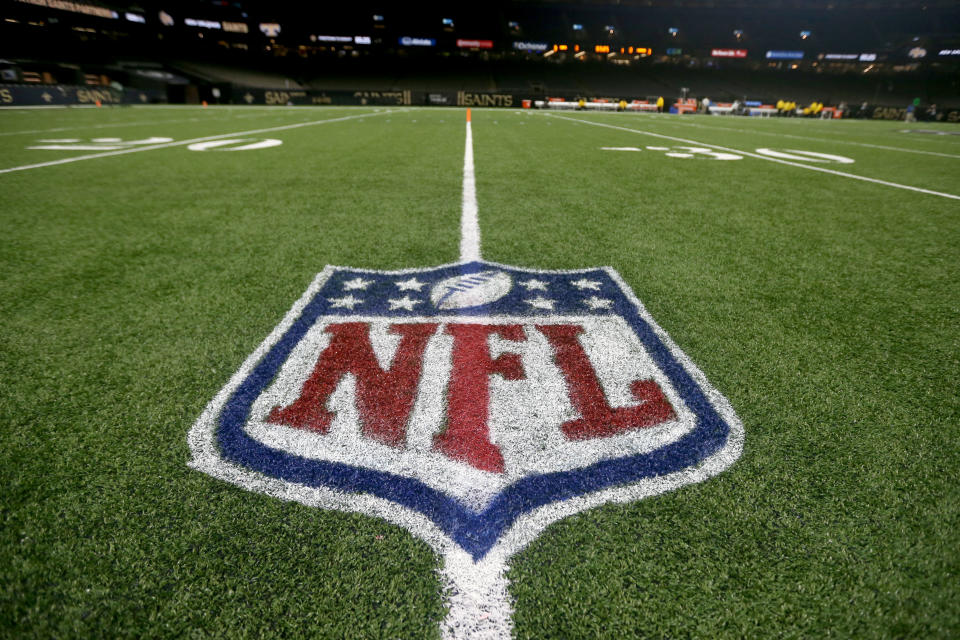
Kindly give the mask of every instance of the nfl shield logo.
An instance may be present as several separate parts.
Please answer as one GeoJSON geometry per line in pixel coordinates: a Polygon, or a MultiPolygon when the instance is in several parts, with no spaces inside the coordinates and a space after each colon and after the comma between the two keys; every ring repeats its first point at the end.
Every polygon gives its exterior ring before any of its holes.
{"type": "Polygon", "coordinates": [[[327,266],[278,326],[209,405],[191,431],[192,467],[249,489],[319,507],[361,512],[394,521],[428,542],[446,559],[445,573],[454,591],[474,591],[473,600],[506,598],[502,575],[506,560],[553,521],[605,502],[635,500],[708,478],[732,464],[742,449],[743,429],[732,408],[654,321],[614,270],[538,271],[485,262],[389,272],[327,266]]]}

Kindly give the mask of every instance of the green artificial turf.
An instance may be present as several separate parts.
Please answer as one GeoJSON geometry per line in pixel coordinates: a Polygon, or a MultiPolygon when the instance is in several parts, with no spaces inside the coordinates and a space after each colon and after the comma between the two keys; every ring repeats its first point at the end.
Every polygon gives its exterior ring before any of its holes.
{"type": "MultiPolygon", "coordinates": [[[[960,136],[904,133],[904,129],[958,130],[955,125],[574,113],[563,117],[513,110],[473,110],[473,129],[483,257],[508,264],[549,269],[612,266],[620,272],[659,323],[729,400],[745,425],[742,458],[717,478],[632,504],[603,506],[554,524],[510,562],[516,636],[524,638],[723,637],[949,638],[960,634],[960,493],[957,489],[960,365],[960,201],[746,157],[736,161],[671,158],[645,147],[687,144],[587,123],[602,123],[746,151],[798,149],[843,155],[856,161],[829,169],[960,196],[960,136]],[[638,146],[641,152],[603,151],[604,146],[638,146]]],[[[404,530],[369,517],[319,510],[238,489],[188,468],[187,432],[205,406],[326,264],[385,269],[432,266],[458,260],[464,111],[450,109],[108,108],[0,112],[0,169],[84,155],[91,152],[27,150],[40,139],[161,136],[184,140],[364,114],[362,118],[248,136],[283,140],[280,147],[248,152],[195,152],[179,146],[0,174],[0,376],[0,635],[19,638],[164,637],[435,638],[444,611],[433,551],[404,530]]]]}

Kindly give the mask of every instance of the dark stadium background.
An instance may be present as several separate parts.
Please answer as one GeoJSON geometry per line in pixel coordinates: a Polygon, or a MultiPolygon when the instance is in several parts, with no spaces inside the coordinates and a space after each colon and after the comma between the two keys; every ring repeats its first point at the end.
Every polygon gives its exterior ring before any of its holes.
{"type": "Polygon", "coordinates": [[[0,25],[0,79],[7,105],[91,102],[286,104],[468,104],[520,107],[520,100],[553,97],[620,100],[689,97],[774,103],[779,99],[847,106],[846,115],[855,115],[866,102],[868,117],[901,118],[908,103],[937,104],[939,120],[957,118],[960,105],[960,5],[954,1],[828,0],[759,1],[753,0],[627,0],[619,2],[319,3],[214,0],[202,2],[58,2],[54,0],[6,0],[0,25]],[[713,49],[746,50],[746,57],[736,59],[711,56],[713,49]],[[802,59],[768,59],[770,51],[802,52],[802,59]],[[548,50],[522,50],[519,43],[531,43],[548,50]],[[419,38],[420,45],[403,46],[402,38],[419,38]]]}

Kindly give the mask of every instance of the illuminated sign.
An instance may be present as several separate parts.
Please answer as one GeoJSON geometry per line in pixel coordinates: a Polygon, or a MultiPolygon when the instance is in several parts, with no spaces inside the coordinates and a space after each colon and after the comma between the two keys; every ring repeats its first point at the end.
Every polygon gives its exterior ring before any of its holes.
{"type": "Polygon", "coordinates": [[[877,53],[861,53],[859,57],[859,61],[864,62],[871,62],[876,61],[877,57],[877,53]]]}
{"type": "Polygon", "coordinates": [[[567,51],[568,49],[568,45],[564,44],[560,44],[558,45],[554,45],[553,48],[554,51],[567,51]]]}
{"type": "Polygon", "coordinates": [[[420,38],[404,36],[398,39],[399,44],[403,46],[420,46],[431,47],[436,45],[436,40],[431,38],[420,38]]]}
{"type": "Polygon", "coordinates": [[[164,11],[159,11],[158,15],[160,22],[165,26],[173,26],[175,21],[174,21],[173,17],[164,11]]]}
{"type": "Polygon", "coordinates": [[[126,20],[137,23],[144,24],[147,22],[144,16],[133,13],[127,12],[123,15],[125,15],[126,20]]]}
{"type": "Polygon", "coordinates": [[[790,51],[768,50],[765,55],[766,59],[781,60],[801,60],[804,56],[804,51],[790,51]]]}
{"type": "Polygon", "coordinates": [[[349,36],[316,35],[316,40],[326,42],[331,42],[352,43],[354,39],[349,36]]]}
{"type": "Polygon", "coordinates": [[[372,40],[370,36],[354,36],[353,40],[355,44],[368,45],[372,44],[372,40]]]}
{"type": "Polygon", "coordinates": [[[800,32],[800,38],[805,40],[811,36],[812,32],[808,30],[804,30],[800,32]]]}
{"type": "Polygon", "coordinates": [[[653,52],[651,48],[643,47],[636,47],[631,46],[627,47],[620,47],[620,53],[622,54],[626,53],[627,54],[645,56],[652,55],[653,52]]]}
{"type": "Polygon", "coordinates": [[[222,24],[223,30],[228,32],[239,33],[248,33],[249,29],[247,24],[242,22],[228,22],[224,21],[222,24]]]}
{"type": "Polygon", "coordinates": [[[747,58],[747,50],[741,49],[711,49],[711,57],[734,58],[747,58]]]}
{"type": "Polygon", "coordinates": [[[823,55],[823,59],[830,60],[857,60],[860,55],[856,54],[826,53],[828,54],[823,55]]]}
{"type": "Polygon", "coordinates": [[[216,21],[203,20],[199,19],[185,18],[183,23],[187,26],[204,28],[211,29],[221,29],[221,25],[220,22],[216,21]]]}
{"type": "Polygon", "coordinates": [[[960,49],[944,49],[939,51],[938,56],[960,56],[960,49]]]}
{"type": "Polygon", "coordinates": [[[595,48],[595,52],[598,53],[609,53],[610,51],[610,46],[608,45],[596,45],[595,48]]]}
{"type": "Polygon", "coordinates": [[[513,48],[517,50],[539,52],[546,51],[550,46],[546,43],[519,41],[513,41],[513,48]]]}
{"type": "Polygon", "coordinates": [[[462,48],[468,48],[491,49],[493,48],[493,40],[462,39],[457,39],[456,46],[462,48]]]}
{"type": "Polygon", "coordinates": [[[21,2],[43,7],[85,14],[103,18],[118,19],[120,15],[116,12],[102,7],[64,0],[18,0],[21,2]]]}
{"type": "Polygon", "coordinates": [[[281,26],[277,23],[260,23],[259,26],[260,31],[266,36],[270,38],[275,38],[280,34],[281,30],[281,26]]]}
{"type": "Polygon", "coordinates": [[[673,56],[682,55],[682,49],[680,48],[667,48],[665,53],[669,56],[673,56]]]}
{"type": "Polygon", "coordinates": [[[573,30],[578,31],[583,30],[583,25],[581,24],[573,24],[572,27],[573,30]]]}
{"type": "Polygon", "coordinates": [[[913,59],[921,59],[927,56],[927,52],[925,48],[919,47],[914,47],[908,51],[908,56],[913,59]]]}

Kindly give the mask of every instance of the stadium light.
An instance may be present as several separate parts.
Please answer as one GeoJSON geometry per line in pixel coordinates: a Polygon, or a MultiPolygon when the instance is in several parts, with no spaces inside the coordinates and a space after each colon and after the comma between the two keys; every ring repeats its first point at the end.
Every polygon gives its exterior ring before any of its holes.
{"type": "Polygon", "coordinates": [[[800,37],[803,41],[804,40],[808,39],[812,34],[812,32],[808,30],[802,30],[800,33],[800,37]]]}
{"type": "Polygon", "coordinates": [[[676,38],[679,34],[679,30],[675,27],[670,27],[668,30],[669,35],[672,37],[676,38]]]}

